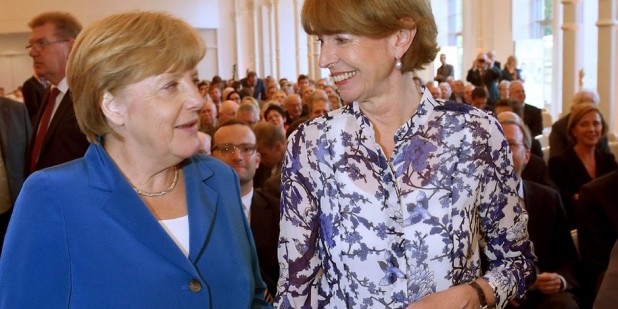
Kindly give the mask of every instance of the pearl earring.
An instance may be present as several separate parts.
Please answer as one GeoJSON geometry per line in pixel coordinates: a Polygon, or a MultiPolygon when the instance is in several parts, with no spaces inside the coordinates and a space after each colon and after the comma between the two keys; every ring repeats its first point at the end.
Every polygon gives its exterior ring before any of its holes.
{"type": "Polygon", "coordinates": [[[402,68],[402,63],[400,59],[398,58],[396,59],[395,68],[399,70],[402,68]]]}

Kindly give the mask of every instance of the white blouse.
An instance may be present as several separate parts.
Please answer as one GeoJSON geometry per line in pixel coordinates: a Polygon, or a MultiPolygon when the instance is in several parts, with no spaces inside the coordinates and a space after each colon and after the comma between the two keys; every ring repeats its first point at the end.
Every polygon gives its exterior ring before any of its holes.
{"type": "Polygon", "coordinates": [[[185,255],[188,257],[189,253],[189,226],[188,215],[177,218],[158,221],[164,229],[174,241],[185,255]]]}

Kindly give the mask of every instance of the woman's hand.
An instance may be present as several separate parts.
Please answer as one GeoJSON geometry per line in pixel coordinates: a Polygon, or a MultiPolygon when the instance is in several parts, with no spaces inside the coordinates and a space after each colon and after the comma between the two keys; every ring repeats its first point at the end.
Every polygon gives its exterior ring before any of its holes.
{"type": "Polygon", "coordinates": [[[479,308],[480,305],[478,296],[474,288],[465,284],[460,284],[460,285],[452,287],[446,290],[429,295],[417,302],[408,306],[407,309],[421,309],[425,308],[430,309],[438,309],[443,308],[447,309],[460,308],[479,308]]]}

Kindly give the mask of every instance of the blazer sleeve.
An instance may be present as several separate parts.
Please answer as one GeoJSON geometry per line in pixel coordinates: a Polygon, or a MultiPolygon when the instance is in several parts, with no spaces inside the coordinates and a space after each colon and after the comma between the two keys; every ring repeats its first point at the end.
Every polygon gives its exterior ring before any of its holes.
{"type": "Polygon", "coordinates": [[[68,306],[71,290],[70,273],[70,257],[61,196],[58,196],[55,183],[49,178],[45,172],[39,172],[34,174],[27,180],[17,201],[7,233],[2,258],[0,262],[0,308],[34,308],[38,307],[59,308],[68,306]]]}

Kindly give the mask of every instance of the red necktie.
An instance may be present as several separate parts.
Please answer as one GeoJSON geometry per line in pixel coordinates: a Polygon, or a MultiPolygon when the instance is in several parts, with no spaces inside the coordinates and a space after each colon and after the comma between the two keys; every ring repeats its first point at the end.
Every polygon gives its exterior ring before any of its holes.
{"type": "Polygon", "coordinates": [[[39,123],[38,129],[35,140],[31,157],[29,168],[29,172],[34,172],[37,161],[39,156],[43,141],[45,137],[54,108],[57,96],[58,96],[59,92],[58,88],[53,87],[50,92],[44,112],[39,123]]]}

